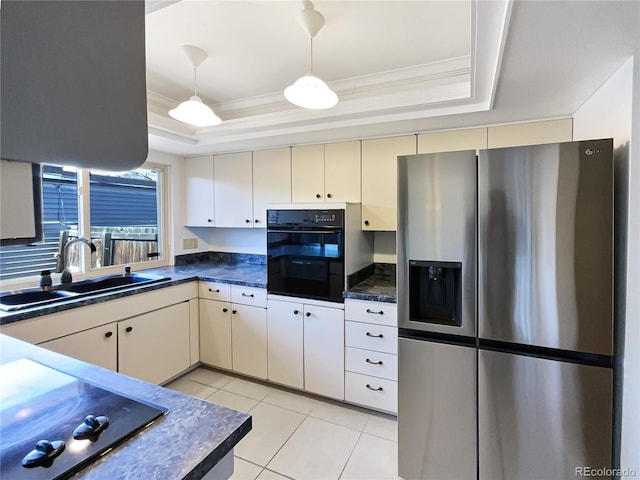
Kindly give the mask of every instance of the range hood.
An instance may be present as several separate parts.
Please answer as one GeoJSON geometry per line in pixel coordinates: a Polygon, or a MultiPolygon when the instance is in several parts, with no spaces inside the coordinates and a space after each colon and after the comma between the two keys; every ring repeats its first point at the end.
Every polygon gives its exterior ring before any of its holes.
{"type": "Polygon", "coordinates": [[[1,19],[1,158],[6,160],[63,165],[119,171],[125,171],[139,167],[146,159],[148,152],[145,57],[145,20],[144,1],[39,1],[3,0],[1,19]]]}

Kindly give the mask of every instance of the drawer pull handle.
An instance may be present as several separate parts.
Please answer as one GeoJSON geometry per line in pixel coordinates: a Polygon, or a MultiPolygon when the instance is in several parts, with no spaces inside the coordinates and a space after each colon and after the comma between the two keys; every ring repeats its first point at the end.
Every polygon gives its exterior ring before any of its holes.
{"type": "Polygon", "coordinates": [[[383,391],[383,388],[381,387],[375,388],[371,387],[368,383],[366,386],[369,390],[376,391],[383,391]]]}
{"type": "Polygon", "coordinates": [[[223,310],[223,313],[226,313],[228,310],[228,308],[223,308],[222,312],[223,310]]]}
{"type": "Polygon", "coordinates": [[[211,288],[209,288],[210,293],[211,292],[218,293],[221,291],[219,289],[215,289],[215,290],[211,288]]]}
{"type": "Polygon", "coordinates": [[[243,292],[242,295],[244,297],[249,297],[253,298],[254,296],[254,294],[248,294],[243,292]]]}
{"type": "Polygon", "coordinates": [[[299,314],[299,310],[294,310],[293,313],[294,315],[298,315],[299,314]]]}
{"type": "Polygon", "coordinates": [[[370,364],[381,365],[379,366],[383,365],[383,362],[381,361],[375,362],[371,361],[368,357],[365,361],[370,364]]]}
{"type": "Polygon", "coordinates": [[[125,332],[130,333],[133,329],[134,328],[130,326],[125,328],[125,332]]]}
{"type": "Polygon", "coordinates": [[[366,311],[367,313],[372,314],[383,315],[384,312],[382,310],[375,312],[377,311],[373,311],[367,308],[366,311]]]}
{"type": "Polygon", "coordinates": [[[105,337],[108,338],[110,338],[113,334],[113,332],[109,331],[105,333],[105,337]]]}
{"type": "Polygon", "coordinates": [[[383,338],[383,334],[374,335],[369,332],[366,332],[366,334],[368,337],[379,338],[383,338]]]}

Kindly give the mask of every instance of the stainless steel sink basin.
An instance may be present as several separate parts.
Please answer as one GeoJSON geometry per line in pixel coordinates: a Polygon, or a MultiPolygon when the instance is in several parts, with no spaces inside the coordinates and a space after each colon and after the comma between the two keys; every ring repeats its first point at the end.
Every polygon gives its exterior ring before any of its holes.
{"type": "Polygon", "coordinates": [[[155,283],[170,280],[170,277],[138,273],[133,273],[126,275],[118,274],[88,279],[68,284],[60,284],[46,290],[39,288],[30,288],[17,291],[7,292],[0,294],[0,311],[12,311],[46,305],[80,297],[86,297],[155,283]]]}

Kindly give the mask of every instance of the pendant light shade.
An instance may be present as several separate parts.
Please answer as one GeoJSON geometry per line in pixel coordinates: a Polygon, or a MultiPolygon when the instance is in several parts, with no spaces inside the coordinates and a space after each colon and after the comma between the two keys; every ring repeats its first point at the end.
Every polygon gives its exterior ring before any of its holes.
{"type": "Polygon", "coordinates": [[[221,123],[221,119],[207,106],[203,103],[200,97],[194,95],[187,101],[182,102],[178,107],[169,111],[169,115],[173,118],[182,122],[201,127],[218,125],[221,123]]]}
{"type": "Polygon", "coordinates": [[[293,104],[304,108],[313,109],[325,109],[330,108],[336,105],[338,101],[338,96],[319,78],[312,74],[307,75],[298,79],[295,83],[284,90],[284,94],[286,99],[293,104]]]}
{"type": "Polygon", "coordinates": [[[310,38],[310,66],[309,73],[300,78],[284,90],[284,95],[287,100],[293,104],[304,108],[313,109],[325,109],[330,108],[336,105],[338,101],[338,96],[319,78],[313,72],[313,38],[320,30],[324,24],[324,17],[318,12],[314,8],[313,4],[307,0],[303,0],[304,9],[299,12],[299,22],[307,34],[310,38]]]}
{"type": "Polygon", "coordinates": [[[169,111],[169,115],[176,120],[198,127],[215,126],[221,124],[221,119],[208,106],[204,104],[199,96],[197,96],[197,79],[196,75],[197,67],[208,58],[208,54],[197,47],[189,45],[185,45],[181,48],[191,62],[194,68],[194,95],[190,99],[179,104],[178,107],[169,111]]]}

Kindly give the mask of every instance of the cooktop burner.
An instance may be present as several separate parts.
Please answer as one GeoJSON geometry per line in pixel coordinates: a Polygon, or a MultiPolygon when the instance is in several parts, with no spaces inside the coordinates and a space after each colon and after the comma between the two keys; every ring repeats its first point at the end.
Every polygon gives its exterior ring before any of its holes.
{"type": "Polygon", "coordinates": [[[0,366],[0,423],[2,430],[0,437],[0,478],[46,480],[67,478],[86,466],[102,454],[168,412],[167,409],[120,395],[28,359],[23,359],[0,366]]]}

